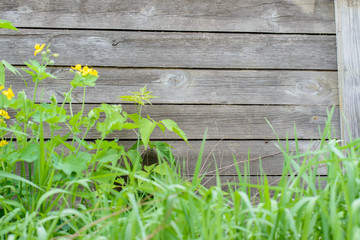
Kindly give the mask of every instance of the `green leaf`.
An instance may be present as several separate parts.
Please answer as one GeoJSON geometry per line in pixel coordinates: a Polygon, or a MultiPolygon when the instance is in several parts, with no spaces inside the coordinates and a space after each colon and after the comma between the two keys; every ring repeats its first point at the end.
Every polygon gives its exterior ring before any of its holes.
{"type": "Polygon", "coordinates": [[[0,177],[12,179],[14,180],[23,182],[36,188],[42,191],[44,191],[44,190],[35,184],[24,178],[17,175],[6,172],[0,170],[0,177]]]}
{"type": "Polygon", "coordinates": [[[27,86],[26,80],[23,77],[21,73],[14,67],[11,64],[4,60],[2,60],[2,64],[10,71],[14,74],[17,75],[19,75],[22,79],[24,81],[26,88],[27,86]]]}
{"type": "Polygon", "coordinates": [[[1,159],[1,161],[7,162],[11,164],[13,164],[18,161],[20,160],[20,154],[19,152],[15,150],[16,151],[9,152],[11,153],[1,154],[2,161],[1,159]]]}
{"type": "Polygon", "coordinates": [[[85,76],[81,76],[83,75],[79,73],[76,73],[73,80],[72,80],[70,84],[74,87],[82,86],[80,87],[89,86],[94,86],[97,84],[95,83],[98,78],[98,76],[96,76],[89,74],[85,76]]]}
{"type": "Polygon", "coordinates": [[[1,20],[0,18],[0,28],[13,30],[18,31],[19,31],[16,27],[15,28],[11,22],[6,20],[1,20]]]}
{"type": "Polygon", "coordinates": [[[103,164],[108,163],[116,164],[119,159],[121,154],[116,150],[112,149],[110,149],[103,152],[103,154],[98,157],[97,157],[96,161],[103,164]]]}
{"type": "Polygon", "coordinates": [[[142,182],[137,188],[139,190],[143,191],[147,193],[152,194],[156,191],[155,190],[154,186],[150,183],[146,182],[142,182]]]}
{"type": "Polygon", "coordinates": [[[153,170],[152,169],[157,165],[155,164],[153,164],[149,166],[145,165],[144,166],[144,170],[149,173],[153,170]]]}
{"type": "Polygon", "coordinates": [[[82,146],[89,150],[90,150],[94,149],[93,145],[84,140],[82,140],[75,136],[76,137],[73,137],[75,141],[76,141],[82,146]]]}
{"type": "Polygon", "coordinates": [[[133,122],[134,120],[135,125],[136,124],[140,123],[138,122],[143,118],[136,113],[132,113],[134,114],[128,114],[127,117],[131,119],[133,122]]]}
{"type": "Polygon", "coordinates": [[[28,137],[32,137],[32,136],[23,132],[19,131],[9,128],[4,127],[0,127],[0,130],[4,130],[10,132],[11,132],[24,136],[28,137]]]}
{"type": "Polygon", "coordinates": [[[171,150],[172,146],[166,143],[162,142],[151,142],[151,144],[149,144],[151,148],[155,147],[157,150],[157,155],[158,153],[160,158],[161,157],[168,160],[174,159],[174,157],[171,150]]]}
{"type": "Polygon", "coordinates": [[[123,126],[124,129],[135,129],[139,127],[140,126],[132,123],[124,123],[123,126]]]}
{"type": "MultiPolygon", "coordinates": [[[[57,135],[56,137],[55,135],[54,141],[55,139],[57,143],[56,144],[60,143],[64,145],[64,146],[70,150],[70,152],[75,152],[76,150],[76,148],[65,141],[62,136],[57,135]]],[[[67,139],[66,137],[65,139],[67,139]]]]}
{"type": "Polygon", "coordinates": [[[142,161],[142,159],[138,151],[134,150],[129,150],[126,155],[128,156],[128,157],[131,161],[133,165],[136,165],[141,166],[138,163],[142,161]]]}
{"type": "Polygon", "coordinates": [[[163,124],[159,123],[156,123],[159,128],[160,128],[163,133],[165,132],[165,128],[163,124]]]}
{"type": "Polygon", "coordinates": [[[4,86],[5,84],[5,69],[3,64],[1,62],[0,65],[0,85],[4,86]]]}
{"type": "Polygon", "coordinates": [[[91,154],[90,154],[86,152],[79,152],[75,155],[69,155],[65,157],[62,159],[57,159],[54,162],[53,166],[57,169],[61,170],[66,174],[70,176],[72,172],[76,172],[77,174],[81,174],[81,172],[87,169],[87,164],[91,159],[92,158],[91,154]]]}
{"type": "Polygon", "coordinates": [[[152,103],[148,100],[154,98],[159,98],[150,94],[152,93],[151,91],[147,91],[147,86],[145,85],[141,90],[140,88],[140,92],[129,92],[133,94],[134,95],[120,96],[119,98],[124,101],[130,101],[140,105],[145,105],[145,101],[146,102],[150,104],[152,103]]]}
{"type": "Polygon", "coordinates": [[[188,143],[188,140],[185,134],[178,126],[173,120],[169,119],[165,119],[165,120],[160,121],[168,130],[175,133],[179,136],[186,142],[188,143]]]}
{"type": "Polygon", "coordinates": [[[144,118],[139,122],[139,129],[141,136],[141,138],[144,144],[145,150],[148,145],[150,137],[150,136],[155,128],[156,127],[156,123],[144,118]]]}
{"type": "Polygon", "coordinates": [[[167,168],[168,168],[167,164],[163,163],[158,165],[153,169],[153,172],[155,172],[161,175],[167,175],[168,171],[167,168]]]}
{"type": "Polygon", "coordinates": [[[20,156],[21,160],[23,160],[27,162],[33,162],[39,158],[40,154],[40,147],[38,143],[30,143],[21,151],[21,155],[20,156]]]}
{"type": "Polygon", "coordinates": [[[101,131],[103,139],[107,134],[108,134],[115,130],[122,130],[124,122],[127,120],[123,117],[121,113],[122,109],[120,105],[114,105],[102,104],[98,109],[101,111],[105,112],[106,117],[104,121],[105,122],[98,122],[96,128],[100,133],[101,131]]]}
{"type": "Polygon", "coordinates": [[[56,79],[57,77],[51,74],[46,72],[42,72],[39,76],[39,80],[41,81],[47,78],[49,78],[56,79]]]}
{"type": "Polygon", "coordinates": [[[69,124],[72,126],[78,125],[77,124],[80,118],[81,115],[82,117],[82,111],[80,111],[72,117],[69,121],[69,124]]]}

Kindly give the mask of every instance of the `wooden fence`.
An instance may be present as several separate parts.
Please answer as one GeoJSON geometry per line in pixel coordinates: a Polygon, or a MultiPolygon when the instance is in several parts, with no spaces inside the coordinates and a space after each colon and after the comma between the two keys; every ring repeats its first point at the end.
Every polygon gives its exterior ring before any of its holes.
{"type": "MultiPolygon", "coordinates": [[[[334,106],[333,128],[339,138],[341,134],[340,125],[334,0],[225,0],[221,1],[209,0],[196,1],[188,0],[161,1],[157,0],[105,0],[71,1],[1,0],[0,18],[12,21],[21,32],[0,31],[1,58],[21,67],[24,59],[32,58],[34,43],[50,43],[52,51],[61,54],[51,72],[57,75],[59,79],[46,81],[42,86],[45,90],[44,98],[54,94],[61,100],[71,78],[69,67],[79,63],[97,68],[100,76],[96,87],[89,89],[86,100],[88,108],[103,103],[121,103],[117,97],[147,85],[159,99],[154,99],[152,106],[147,106],[146,111],[155,119],[172,118],[184,130],[190,140],[193,149],[172,135],[154,131],[152,138],[167,141],[175,147],[174,153],[180,160],[187,159],[188,175],[193,171],[200,144],[207,127],[208,131],[204,160],[208,158],[206,165],[214,162],[214,157],[219,168],[225,167],[221,174],[226,179],[232,179],[236,172],[234,167],[226,167],[233,164],[233,154],[239,162],[247,160],[249,152],[251,175],[259,174],[259,155],[265,172],[273,176],[281,175],[283,159],[276,146],[276,137],[265,119],[271,123],[281,140],[290,139],[290,148],[295,150],[294,133],[294,123],[297,129],[300,150],[316,148],[319,132],[327,118],[327,110],[334,106]]],[[[16,91],[23,89],[23,81],[8,74],[8,80],[16,91]]],[[[121,133],[111,135],[125,142],[134,142],[134,134],[121,133]]],[[[82,92],[74,92],[74,101],[82,99],[82,92]]],[[[99,135],[92,131],[89,136],[92,140],[99,135]]],[[[31,97],[32,86],[28,86],[27,92],[31,97]]],[[[123,103],[125,110],[133,107],[123,103]]]]}

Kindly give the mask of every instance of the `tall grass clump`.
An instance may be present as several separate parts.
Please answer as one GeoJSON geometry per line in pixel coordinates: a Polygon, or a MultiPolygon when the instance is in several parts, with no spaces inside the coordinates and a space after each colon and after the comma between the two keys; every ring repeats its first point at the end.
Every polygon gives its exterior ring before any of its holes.
{"type": "MultiPolygon", "coordinates": [[[[31,60],[24,62],[28,68],[24,69],[32,77],[35,87],[33,98],[29,99],[23,90],[15,96],[10,87],[0,93],[0,130],[0,239],[330,239],[358,239],[360,235],[360,148],[360,138],[346,143],[335,138],[331,126],[332,110],[328,115],[328,120],[322,132],[319,148],[305,152],[289,151],[288,144],[278,145],[283,154],[283,173],[276,182],[271,182],[263,170],[257,181],[251,183],[247,167],[242,173],[235,158],[234,165],[238,174],[236,182],[222,183],[218,169],[215,174],[216,184],[210,187],[203,186],[204,175],[200,173],[205,139],[200,149],[198,160],[191,179],[182,175],[180,165],[171,152],[170,146],[165,143],[150,141],[150,135],[156,127],[174,132],[186,141],[185,133],[170,119],[156,121],[148,117],[142,117],[142,106],[154,96],[145,88],[121,99],[135,103],[136,109],[134,113],[124,112],[121,106],[104,104],[86,113],[83,100],[81,110],[76,113],[71,110],[71,94],[75,88],[82,88],[85,97],[86,88],[94,86],[99,74],[96,70],[78,65],[72,67],[73,78],[61,104],[53,96],[49,102],[35,102],[39,82],[54,76],[47,72],[47,66],[53,64],[52,58],[56,56],[44,45],[35,45],[35,54],[41,54],[41,61],[31,60]],[[118,140],[109,140],[108,135],[115,131],[135,130],[137,140],[131,148],[127,150],[118,140]],[[148,166],[143,164],[143,151],[150,148],[157,152],[158,163],[148,166]],[[91,130],[99,133],[99,139],[88,142],[86,136],[91,130]],[[319,166],[327,168],[327,175],[319,175],[319,166]]],[[[0,84],[5,87],[5,68],[16,74],[21,73],[5,61],[0,63],[0,84]]],[[[10,23],[0,21],[4,26],[13,27],[10,23]]]]}
{"type": "MultiPolygon", "coordinates": [[[[13,206],[1,217],[0,222],[2,227],[0,231],[3,239],[13,236],[14,238],[73,239],[358,239],[360,232],[360,184],[359,167],[360,153],[359,149],[360,138],[345,144],[328,137],[331,131],[329,118],[319,149],[301,153],[288,152],[283,145],[284,166],[283,173],[279,180],[271,183],[265,174],[259,177],[258,183],[250,183],[248,176],[243,175],[236,164],[239,174],[237,182],[222,184],[219,174],[215,174],[217,184],[209,188],[202,186],[200,175],[190,180],[180,176],[177,163],[173,159],[162,165],[164,159],[159,155],[160,168],[148,175],[147,171],[155,165],[133,174],[134,181],[129,181],[127,185],[120,190],[109,189],[105,191],[95,183],[95,178],[84,178],[67,182],[64,190],[50,188],[37,203],[35,211],[21,209],[21,199],[1,199],[2,206],[13,206]],[[50,200],[49,196],[63,196],[67,194],[81,198],[83,202],[73,205],[69,200],[62,202],[50,200]],[[45,201],[50,201],[55,207],[45,212],[40,208],[45,201]],[[74,184],[93,187],[77,189],[68,193],[66,188],[74,184]],[[326,166],[328,175],[318,175],[318,165],[326,166]]],[[[114,166],[107,166],[116,174],[132,174],[125,169],[114,166]]],[[[201,164],[200,157],[197,165],[201,164]]],[[[9,183],[8,188],[14,187],[9,183]]]]}

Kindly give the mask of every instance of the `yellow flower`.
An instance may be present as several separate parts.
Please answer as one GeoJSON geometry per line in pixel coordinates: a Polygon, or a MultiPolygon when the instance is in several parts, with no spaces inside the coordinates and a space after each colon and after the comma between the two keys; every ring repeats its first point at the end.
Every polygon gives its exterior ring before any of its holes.
{"type": "Polygon", "coordinates": [[[0,123],[4,122],[4,119],[10,119],[10,115],[9,117],[8,112],[2,109],[0,109],[0,123]]]}
{"type": "Polygon", "coordinates": [[[9,90],[5,90],[2,92],[8,99],[9,100],[10,100],[15,96],[11,88],[11,86],[7,89],[9,90]]]}
{"type": "Polygon", "coordinates": [[[5,86],[0,86],[0,92],[4,87],[5,86]]]}
{"type": "Polygon", "coordinates": [[[87,67],[89,66],[84,66],[82,72],[82,76],[85,76],[92,72],[92,68],[87,67]]]}
{"type": "Polygon", "coordinates": [[[10,100],[15,96],[11,88],[11,86],[7,89],[9,90],[5,90],[2,92],[8,99],[9,100],[10,100]]]}
{"type": "Polygon", "coordinates": [[[74,67],[70,67],[73,69],[79,71],[81,71],[82,66],[79,64],[78,64],[74,67]]]}
{"type": "Polygon", "coordinates": [[[7,111],[6,111],[2,109],[0,109],[0,116],[6,119],[10,119],[10,118],[7,111]]]}
{"type": "Polygon", "coordinates": [[[34,55],[35,56],[40,52],[42,51],[45,46],[45,44],[42,44],[40,47],[40,44],[37,44],[33,47],[35,48],[34,55]]]}
{"type": "Polygon", "coordinates": [[[98,72],[96,70],[92,70],[90,73],[91,75],[98,76],[98,72]]]}
{"type": "Polygon", "coordinates": [[[74,67],[70,67],[73,69],[78,71],[83,75],[81,76],[85,76],[89,74],[96,76],[98,76],[98,72],[95,70],[92,69],[94,68],[89,68],[88,66],[84,66],[82,69],[82,66],[79,64],[78,64],[74,67]]]}
{"type": "Polygon", "coordinates": [[[2,147],[8,144],[8,143],[10,143],[5,140],[1,140],[0,143],[0,147],[2,147]]]}

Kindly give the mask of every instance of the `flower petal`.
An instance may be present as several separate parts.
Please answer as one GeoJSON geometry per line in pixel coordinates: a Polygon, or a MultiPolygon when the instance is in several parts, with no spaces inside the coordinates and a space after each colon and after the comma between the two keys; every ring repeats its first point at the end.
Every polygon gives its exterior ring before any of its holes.
{"type": "Polygon", "coordinates": [[[73,69],[79,71],[81,71],[82,66],[79,64],[78,64],[74,67],[70,67],[73,69]]]}
{"type": "Polygon", "coordinates": [[[12,87],[8,88],[8,90],[4,90],[2,93],[9,99],[7,100],[10,100],[15,96],[11,88],[12,87]]]}
{"type": "Polygon", "coordinates": [[[34,52],[34,56],[35,56],[40,52],[42,51],[45,46],[45,44],[42,44],[41,46],[38,44],[36,44],[34,48],[36,49],[34,52]]]}
{"type": "Polygon", "coordinates": [[[98,76],[98,72],[96,70],[92,70],[90,73],[91,75],[98,76]]]}

